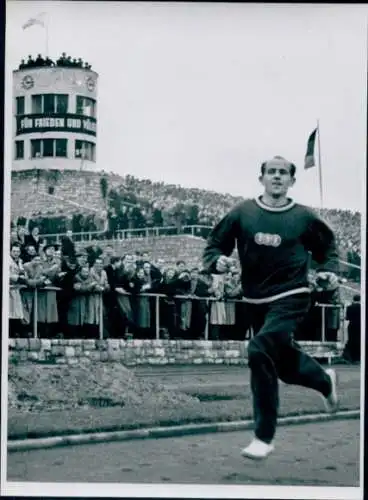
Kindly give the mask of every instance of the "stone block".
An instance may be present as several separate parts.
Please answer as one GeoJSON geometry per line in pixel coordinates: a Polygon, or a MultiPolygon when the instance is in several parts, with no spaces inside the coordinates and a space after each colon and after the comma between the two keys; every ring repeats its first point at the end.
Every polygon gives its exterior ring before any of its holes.
{"type": "Polygon", "coordinates": [[[51,350],[52,355],[61,356],[65,354],[65,346],[59,345],[52,345],[51,350]]]}
{"type": "Polygon", "coordinates": [[[41,348],[43,351],[47,350],[47,351],[51,350],[51,340],[49,339],[41,339],[41,348]]]}
{"type": "Polygon", "coordinates": [[[81,348],[83,340],[81,339],[71,339],[68,341],[68,345],[73,346],[79,346],[81,348]]]}
{"type": "Polygon", "coordinates": [[[184,348],[192,348],[193,346],[193,341],[189,340],[181,340],[181,346],[184,348]]]}
{"type": "Polygon", "coordinates": [[[107,351],[103,351],[101,352],[100,353],[100,361],[103,362],[104,362],[108,361],[109,357],[109,356],[107,351]]]}
{"type": "Polygon", "coordinates": [[[28,358],[28,351],[24,350],[22,350],[21,352],[20,350],[20,355],[19,357],[20,361],[26,361],[28,358]]]}
{"type": "Polygon", "coordinates": [[[99,361],[100,359],[100,355],[102,354],[98,351],[91,351],[89,356],[91,360],[95,361],[99,361]]]}
{"type": "Polygon", "coordinates": [[[66,346],[65,349],[65,355],[67,358],[71,357],[75,357],[75,348],[71,346],[66,346]]]}
{"type": "Polygon", "coordinates": [[[29,347],[29,339],[25,339],[21,338],[20,339],[16,339],[16,344],[17,348],[22,349],[28,349],[29,347]]]}
{"type": "Polygon", "coordinates": [[[143,339],[133,339],[132,344],[133,347],[137,348],[137,347],[141,348],[143,345],[143,339]]]}
{"type": "Polygon", "coordinates": [[[226,350],[223,354],[225,358],[234,358],[239,357],[240,354],[239,351],[235,350],[226,350]]]}
{"type": "Polygon", "coordinates": [[[32,351],[39,351],[41,347],[41,341],[40,339],[32,338],[33,339],[29,339],[29,349],[32,351]]]}
{"type": "Polygon", "coordinates": [[[101,340],[99,339],[95,341],[96,343],[96,349],[100,350],[98,351],[103,351],[108,349],[108,344],[107,340],[101,340]]]}
{"type": "Polygon", "coordinates": [[[119,361],[122,357],[122,355],[120,351],[114,350],[107,350],[108,358],[111,361],[119,361]]]}
{"type": "Polygon", "coordinates": [[[66,364],[67,362],[66,358],[65,357],[62,357],[58,358],[55,360],[56,364],[66,364]]]}
{"type": "Polygon", "coordinates": [[[230,364],[235,365],[236,365],[240,364],[241,360],[240,359],[232,358],[233,359],[229,359],[230,364]]]}
{"type": "Polygon", "coordinates": [[[109,339],[107,340],[108,350],[113,349],[118,350],[120,347],[120,340],[118,339],[109,339]]]}
{"type": "Polygon", "coordinates": [[[163,348],[156,347],[154,350],[154,352],[155,356],[164,357],[165,355],[165,349],[163,348]]]}
{"type": "Polygon", "coordinates": [[[196,346],[199,348],[203,348],[207,349],[212,348],[212,341],[206,340],[199,340],[197,341],[196,342],[196,346]]]}
{"type": "Polygon", "coordinates": [[[126,347],[127,343],[125,339],[118,339],[119,341],[120,349],[124,349],[126,347]]]}
{"type": "Polygon", "coordinates": [[[61,339],[51,339],[51,345],[62,345],[61,339]]]}
{"type": "Polygon", "coordinates": [[[83,351],[82,352],[82,348],[80,344],[79,346],[77,345],[74,347],[75,351],[75,356],[81,357],[79,356],[81,356],[83,351]]]}
{"type": "Polygon", "coordinates": [[[193,364],[202,364],[204,363],[204,359],[200,357],[198,358],[194,358],[193,360],[193,364]]]}
{"type": "Polygon", "coordinates": [[[11,349],[15,348],[16,344],[16,339],[12,338],[11,338],[9,339],[8,340],[8,345],[10,349],[11,349]]]}
{"type": "Polygon", "coordinates": [[[93,339],[86,339],[82,341],[82,345],[84,350],[92,350],[96,348],[96,341],[93,339]]]}
{"type": "Polygon", "coordinates": [[[217,358],[214,360],[215,364],[223,364],[224,362],[223,358],[217,358]]]}
{"type": "Polygon", "coordinates": [[[45,351],[41,351],[37,353],[38,355],[38,361],[46,361],[46,355],[45,351]]]}
{"type": "Polygon", "coordinates": [[[37,361],[39,358],[39,353],[36,351],[28,351],[28,354],[27,359],[31,361],[37,361]]]}
{"type": "Polygon", "coordinates": [[[80,364],[84,365],[92,363],[91,362],[91,361],[88,357],[84,356],[81,356],[78,360],[79,364],[80,364]]]}
{"type": "Polygon", "coordinates": [[[68,358],[67,359],[67,364],[70,365],[78,365],[79,363],[79,362],[78,358],[72,357],[68,358]]]}

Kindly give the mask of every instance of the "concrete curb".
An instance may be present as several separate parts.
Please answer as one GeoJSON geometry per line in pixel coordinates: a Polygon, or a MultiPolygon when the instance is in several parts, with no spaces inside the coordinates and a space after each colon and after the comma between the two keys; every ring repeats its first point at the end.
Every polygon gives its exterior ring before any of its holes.
{"type": "MultiPolygon", "coordinates": [[[[176,426],[160,427],[122,431],[116,431],[88,433],[65,436],[59,436],[33,439],[15,440],[9,440],[7,444],[8,452],[24,451],[72,445],[91,444],[96,443],[142,439],[172,437],[177,437],[187,435],[221,432],[225,432],[245,430],[249,430],[253,428],[253,421],[249,420],[241,420],[243,421],[221,422],[213,423],[180,425],[176,426]]],[[[322,413],[297,416],[280,417],[278,420],[278,425],[294,425],[343,419],[356,419],[360,417],[360,410],[346,410],[331,414],[326,414],[322,413]]]]}

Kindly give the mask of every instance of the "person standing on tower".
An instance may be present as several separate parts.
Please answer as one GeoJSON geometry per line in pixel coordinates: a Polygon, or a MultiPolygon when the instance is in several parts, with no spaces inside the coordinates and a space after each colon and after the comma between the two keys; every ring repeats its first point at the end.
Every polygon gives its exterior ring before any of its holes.
{"type": "Polygon", "coordinates": [[[338,405],[336,372],[332,369],[324,370],[318,362],[301,350],[293,337],[309,308],[310,298],[310,289],[308,285],[308,274],[310,255],[319,265],[317,278],[320,285],[337,286],[338,259],[333,231],[311,209],[296,203],[286,195],[295,182],[296,165],[278,156],[261,164],[260,181],[264,188],[263,196],[243,201],[231,210],[215,227],[210,234],[203,256],[204,267],[211,273],[226,273],[232,263],[231,255],[236,243],[242,270],[242,287],[254,334],[248,345],[248,364],[250,369],[255,425],[255,436],[250,445],[242,450],[242,456],[253,459],[265,459],[274,449],[273,441],[276,431],[278,407],[278,379],[290,384],[295,384],[316,390],[322,394],[328,411],[333,412],[337,410],[338,405]]]}

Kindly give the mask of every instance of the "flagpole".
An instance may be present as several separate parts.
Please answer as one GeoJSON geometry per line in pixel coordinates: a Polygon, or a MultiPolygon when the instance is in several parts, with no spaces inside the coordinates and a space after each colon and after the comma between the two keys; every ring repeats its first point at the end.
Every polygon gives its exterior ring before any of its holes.
{"type": "Polygon", "coordinates": [[[45,33],[46,41],[45,39],[46,51],[46,55],[45,53],[46,59],[49,55],[49,48],[48,31],[48,19],[45,23],[45,33]]]}
{"type": "Polygon", "coordinates": [[[320,133],[319,120],[317,120],[317,127],[318,147],[318,161],[319,177],[320,197],[320,203],[322,209],[324,205],[323,202],[323,192],[322,173],[321,157],[320,138],[320,133]]]}

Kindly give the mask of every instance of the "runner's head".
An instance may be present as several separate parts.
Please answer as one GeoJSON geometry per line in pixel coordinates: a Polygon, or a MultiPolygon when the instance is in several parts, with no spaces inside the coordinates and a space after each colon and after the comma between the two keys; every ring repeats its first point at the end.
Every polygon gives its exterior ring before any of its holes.
{"type": "Polygon", "coordinates": [[[261,166],[261,174],[259,178],[260,182],[264,186],[266,194],[274,198],[281,198],[287,195],[289,188],[293,186],[295,182],[295,176],[296,168],[294,164],[287,160],[279,156],[276,156],[270,160],[264,162],[261,166]]]}

